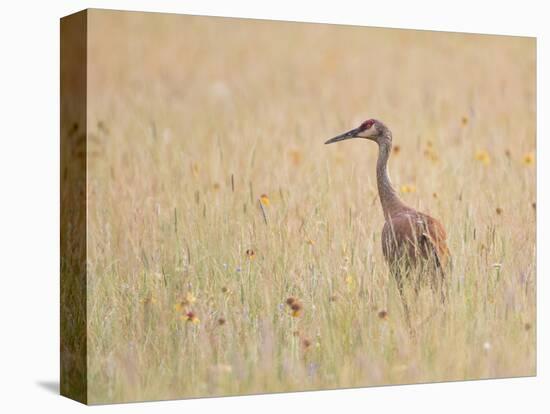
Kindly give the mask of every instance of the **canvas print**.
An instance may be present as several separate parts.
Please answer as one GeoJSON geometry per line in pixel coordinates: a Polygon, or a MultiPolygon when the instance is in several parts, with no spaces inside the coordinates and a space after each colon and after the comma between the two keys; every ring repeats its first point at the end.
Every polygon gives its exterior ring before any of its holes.
{"type": "Polygon", "coordinates": [[[89,9],[61,20],[61,392],[69,397],[92,404],[531,376],[536,375],[536,45],[535,38],[89,9]]]}

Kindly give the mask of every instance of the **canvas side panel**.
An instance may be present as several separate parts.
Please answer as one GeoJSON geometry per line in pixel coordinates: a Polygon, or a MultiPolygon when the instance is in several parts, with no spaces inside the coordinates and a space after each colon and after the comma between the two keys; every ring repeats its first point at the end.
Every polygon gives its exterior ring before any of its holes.
{"type": "Polygon", "coordinates": [[[60,19],[60,91],[61,95],[60,122],[60,252],[61,289],[60,318],[60,353],[60,390],[62,395],[83,403],[87,403],[87,362],[86,271],[86,160],[87,138],[86,132],[87,86],[87,10],[60,19]]]}

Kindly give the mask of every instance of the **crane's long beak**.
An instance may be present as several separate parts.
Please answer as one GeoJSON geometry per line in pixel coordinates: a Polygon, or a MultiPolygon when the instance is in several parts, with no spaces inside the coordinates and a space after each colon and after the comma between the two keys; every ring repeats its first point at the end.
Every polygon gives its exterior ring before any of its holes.
{"type": "Polygon", "coordinates": [[[356,128],[349,131],[326,141],[325,144],[329,144],[349,139],[356,137],[360,130],[359,128],[356,128]]]}

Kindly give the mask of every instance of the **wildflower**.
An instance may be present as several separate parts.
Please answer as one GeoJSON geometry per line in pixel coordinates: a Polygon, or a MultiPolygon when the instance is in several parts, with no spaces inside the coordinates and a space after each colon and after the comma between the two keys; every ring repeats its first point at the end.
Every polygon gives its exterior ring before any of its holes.
{"type": "Polygon", "coordinates": [[[200,322],[199,318],[198,318],[194,312],[190,311],[181,316],[181,318],[182,320],[193,324],[199,324],[200,322]]]}
{"type": "Polygon", "coordinates": [[[253,259],[255,257],[255,253],[254,250],[250,249],[247,249],[245,253],[246,253],[246,255],[249,259],[253,259]]]}
{"type": "Polygon", "coordinates": [[[302,304],[295,298],[294,297],[291,297],[287,298],[286,303],[290,308],[290,313],[292,317],[299,317],[303,308],[302,304]]]}
{"type": "Polygon", "coordinates": [[[378,315],[379,319],[383,320],[387,320],[388,318],[388,312],[386,310],[382,310],[378,312],[378,315]]]}
{"type": "Polygon", "coordinates": [[[350,275],[347,275],[345,278],[345,282],[349,287],[353,287],[355,283],[355,279],[350,275]]]}
{"type": "Polygon", "coordinates": [[[503,213],[503,209],[501,207],[497,207],[496,209],[496,213],[497,215],[501,215],[503,213]]]}
{"type": "Polygon", "coordinates": [[[268,207],[270,205],[270,201],[269,197],[265,194],[262,194],[260,197],[260,201],[262,205],[268,207]]]}
{"type": "Polygon", "coordinates": [[[297,150],[292,150],[289,152],[291,159],[291,160],[294,165],[298,165],[300,164],[302,160],[302,156],[300,152],[297,150]]]}
{"type": "Polygon", "coordinates": [[[294,317],[299,317],[301,314],[303,308],[301,304],[299,302],[295,302],[290,306],[291,310],[291,316],[294,317]]]}
{"type": "Polygon", "coordinates": [[[187,292],[186,297],[185,295],[185,300],[189,305],[194,303],[196,302],[196,298],[191,292],[187,292]]]}
{"type": "Polygon", "coordinates": [[[437,162],[439,159],[439,157],[437,153],[432,147],[428,147],[424,152],[424,155],[429,159],[434,162],[437,162]]]}
{"type": "Polygon", "coordinates": [[[196,302],[196,298],[191,292],[187,292],[187,293],[183,299],[174,305],[174,308],[176,312],[180,312],[184,310],[189,306],[196,302]]]}
{"type": "Polygon", "coordinates": [[[491,345],[487,340],[485,343],[484,341],[483,348],[485,351],[489,351],[491,349],[491,345]]]}
{"type": "Polygon", "coordinates": [[[314,246],[315,245],[315,241],[313,240],[308,238],[307,240],[306,238],[306,243],[311,246],[314,246]]]}
{"type": "Polygon", "coordinates": [[[413,193],[417,190],[416,189],[415,185],[402,185],[400,189],[402,193],[413,193]]]}
{"type": "Polygon", "coordinates": [[[476,160],[481,162],[484,165],[488,165],[491,163],[491,159],[489,153],[485,150],[477,150],[475,154],[475,158],[476,160]]]}
{"type": "Polygon", "coordinates": [[[527,166],[530,165],[534,164],[535,160],[534,155],[532,152],[530,153],[525,154],[522,160],[523,164],[527,166]]]}

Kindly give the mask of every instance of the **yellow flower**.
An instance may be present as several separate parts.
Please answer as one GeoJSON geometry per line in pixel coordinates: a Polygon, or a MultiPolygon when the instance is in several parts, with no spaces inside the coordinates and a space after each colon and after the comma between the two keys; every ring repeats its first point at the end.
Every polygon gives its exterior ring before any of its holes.
{"type": "Polygon", "coordinates": [[[489,153],[485,150],[477,150],[475,154],[475,158],[476,160],[481,162],[484,165],[488,165],[491,163],[491,159],[489,153]]]}
{"type": "Polygon", "coordinates": [[[246,252],[246,256],[251,260],[256,256],[255,251],[251,249],[247,249],[246,252]]]}
{"type": "Polygon", "coordinates": [[[184,299],[180,301],[174,305],[174,310],[177,312],[181,312],[187,308],[189,306],[196,302],[196,298],[191,292],[187,292],[184,299]]]}
{"type": "Polygon", "coordinates": [[[200,319],[198,318],[194,312],[190,311],[180,317],[181,320],[194,324],[198,324],[200,323],[200,319]]]}
{"type": "Polygon", "coordinates": [[[185,297],[185,301],[189,304],[192,304],[196,302],[196,298],[191,292],[187,292],[185,297]]]}
{"type": "Polygon", "coordinates": [[[349,287],[353,287],[355,284],[355,279],[350,275],[349,275],[345,277],[345,282],[349,287]]]}
{"type": "Polygon", "coordinates": [[[266,206],[266,207],[270,205],[270,201],[269,197],[266,194],[262,194],[260,197],[260,201],[262,204],[262,205],[266,206]]]}
{"type": "Polygon", "coordinates": [[[314,246],[315,245],[315,241],[313,240],[308,238],[307,240],[306,238],[306,243],[311,246],[314,246]]]}
{"type": "Polygon", "coordinates": [[[530,165],[534,164],[535,160],[534,154],[531,152],[526,154],[525,154],[522,160],[523,164],[526,165],[530,165]]]}
{"type": "Polygon", "coordinates": [[[400,189],[402,193],[413,193],[417,190],[416,189],[415,185],[411,185],[413,184],[409,185],[402,185],[400,189]]]}
{"type": "Polygon", "coordinates": [[[424,152],[424,155],[433,162],[435,163],[436,162],[439,160],[439,157],[437,153],[432,147],[428,147],[424,152]]]}

